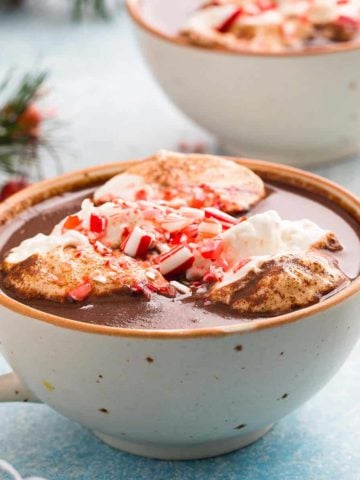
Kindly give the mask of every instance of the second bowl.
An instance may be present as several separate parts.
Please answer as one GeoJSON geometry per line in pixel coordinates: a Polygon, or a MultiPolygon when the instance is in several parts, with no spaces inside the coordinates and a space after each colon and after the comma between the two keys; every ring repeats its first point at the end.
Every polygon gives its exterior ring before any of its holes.
{"type": "Polygon", "coordinates": [[[162,19],[156,17],[161,5],[160,0],[127,0],[128,8],[136,27],[137,36],[146,61],[165,93],[187,116],[216,136],[225,153],[282,162],[290,165],[309,166],[341,159],[354,155],[360,150],[360,85],[357,80],[360,67],[360,45],[352,42],[294,52],[266,54],[249,52],[235,52],[223,49],[207,49],[191,45],[165,28],[160,27],[162,19]]]}

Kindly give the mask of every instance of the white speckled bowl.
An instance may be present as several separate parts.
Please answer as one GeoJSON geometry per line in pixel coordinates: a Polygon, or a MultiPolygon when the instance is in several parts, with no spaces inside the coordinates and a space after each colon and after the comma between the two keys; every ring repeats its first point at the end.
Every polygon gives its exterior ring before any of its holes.
{"type": "Polygon", "coordinates": [[[346,43],[292,53],[263,54],[246,51],[238,52],[222,49],[207,49],[191,45],[187,41],[163,32],[142,13],[142,5],[159,0],[127,0],[128,9],[134,21],[140,46],[145,59],[158,82],[170,99],[190,118],[216,136],[227,153],[280,162],[291,165],[308,166],[336,160],[351,156],[360,151],[360,44],[346,43]]]}
{"type": "MultiPolygon", "coordinates": [[[[166,459],[182,459],[201,458],[222,454],[249,444],[264,434],[274,423],[313,396],[340,368],[360,335],[359,304],[360,277],[348,287],[320,303],[282,316],[229,326],[205,329],[163,330],[125,329],[86,324],[48,314],[31,308],[0,293],[0,350],[16,372],[0,377],[0,401],[42,401],[69,418],[81,423],[110,445],[140,455],[166,459]]],[[[5,223],[24,209],[56,194],[106,179],[127,168],[132,163],[121,163],[86,169],[37,184],[19,193],[0,205],[0,224],[5,223]]],[[[238,160],[266,179],[297,185],[330,198],[360,222],[360,200],[342,188],[320,177],[288,167],[257,161],[238,160]]]]}

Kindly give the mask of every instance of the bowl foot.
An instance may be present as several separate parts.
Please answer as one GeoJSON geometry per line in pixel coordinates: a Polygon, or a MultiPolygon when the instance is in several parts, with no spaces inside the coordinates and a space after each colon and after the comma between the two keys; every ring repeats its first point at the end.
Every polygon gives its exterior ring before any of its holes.
{"type": "Polygon", "coordinates": [[[140,443],[128,441],[117,437],[111,436],[95,431],[93,433],[104,442],[113,447],[135,455],[165,460],[185,460],[200,459],[222,455],[242,448],[254,442],[267,433],[273,425],[264,428],[238,437],[222,440],[190,445],[173,445],[146,443],[140,443]]]}

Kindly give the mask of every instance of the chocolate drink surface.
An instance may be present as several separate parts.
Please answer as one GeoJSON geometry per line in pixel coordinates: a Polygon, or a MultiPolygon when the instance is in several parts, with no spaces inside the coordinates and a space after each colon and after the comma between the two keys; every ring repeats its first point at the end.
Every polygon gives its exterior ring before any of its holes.
{"type": "MultiPolygon", "coordinates": [[[[116,294],[99,297],[90,296],[81,303],[58,303],[42,299],[23,299],[14,292],[5,288],[2,281],[2,289],[10,296],[34,308],[53,314],[82,322],[125,328],[168,329],[206,328],[252,321],[260,315],[238,313],[225,304],[208,304],[195,295],[186,294],[171,298],[155,294],[149,299],[137,294],[116,294]]],[[[304,191],[273,183],[266,185],[267,196],[249,210],[247,215],[251,216],[271,210],[278,212],[281,217],[290,220],[309,219],[321,227],[335,232],[343,248],[341,251],[332,252],[332,256],[338,261],[339,267],[351,281],[358,276],[360,269],[360,229],[358,224],[345,212],[335,205],[321,197],[304,191]]],[[[64,217],[79,210],[82,200],[92,195],[94,188],[66,194],[50,199],[25,211],[1,230],[2,258],[12,248],[18,245],[21,241],[41,232],[47,234],[64,217]]]]}

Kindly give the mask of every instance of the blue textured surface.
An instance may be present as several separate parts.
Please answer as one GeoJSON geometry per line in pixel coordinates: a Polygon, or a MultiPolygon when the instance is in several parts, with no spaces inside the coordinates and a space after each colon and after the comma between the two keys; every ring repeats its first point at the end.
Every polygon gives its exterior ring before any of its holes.
{"type": "MultiPolygon", "coordinates": [[[[302,408],[277,424],[269,434],[255,444],[241,451],[214,459],[189,462],[162,462],[145,459],[118,452],[100,442],[88,431],[62,417],[45,406],[25,404],[0,404],[0,457],[13,464],[23,476],[38,475],[53,480],[252,480],[360,480],[360,470],[360,344],[341,371],[327,387],[302,408]]],[[[29,0],[26,14],[0,17],[0,74],[11,66],[32,67],[38,60],[52,71],[51,84],[54,88],[51,101],[68,124],[66,135],[76,159],[65,157],[65,167],[69,169],[107,161],[145,156],[159,148],[176,148],[177,143],[184,138],[190,142],[201,140],[213,147],[213,140],[174,109],[161,93],[148,74],[134,46],[127,19],[122,15],[110,24],[99,23],[71,24],[61,8],[56,15],[46,8],[47,4],[66,4],[60,0],[29,0]]],[[[359,194],[360,159],[355,159],[341,164],[324,167],[315,171],[341,183],[359,194]]],[[[0,358],[0,373],[7,368],[0,358]]],[[[4,474],[0,473],[0,480],[9,480],[4,474]]],[[[47,168],[48,176],[53,172],[47,168]]]]}

